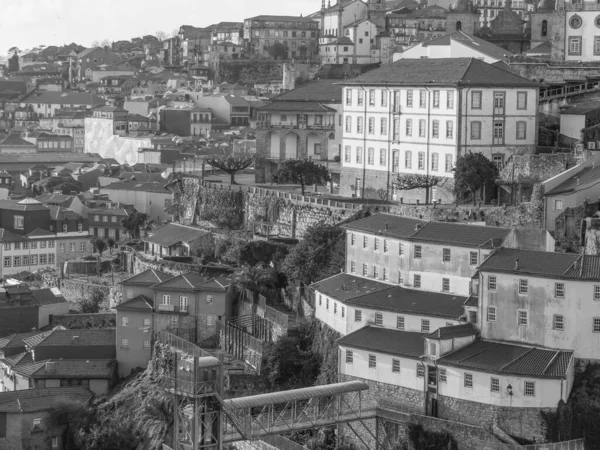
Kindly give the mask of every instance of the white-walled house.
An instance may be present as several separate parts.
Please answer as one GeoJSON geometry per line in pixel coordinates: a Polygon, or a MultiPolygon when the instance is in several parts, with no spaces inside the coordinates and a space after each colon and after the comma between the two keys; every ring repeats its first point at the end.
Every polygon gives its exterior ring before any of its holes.
{"type": "Polygon", "coordinates": [[[412,289],[422,289],[428,291],[450,293],[466,296],[470,295],[470,283],[478,265],[490,254],[493,248],[504,244],[514,231],[508,228],[469,225],[446,222],[430,222],[388,214],[377,214],[342,226],[347,230],[346,255],[346,273],[371,278],[412,289]]]}
{"type": "Polygon", "coordinates": [[[480,265],[475,287],[478,291],[482,338],[509,341],[560,349],[574,349],[574,355],[577,359],[590,360],[600,360],[600,256],[563,253],[540,252],[502,248],[497,250],[480,265]]]}
{"type": "Polygon", "coordinates": [[[483,39],[465,33],[461,31],[457,31],[431,40],[426,40],[400,52],[394,53],[393,60],[396,61],[402,59],[416,59],[427,58],[431,59],[442,58],[477,58],[489,64],[493,64],[506,58],[513,55],[511,52],[492,43],[483,39]]]}
{"type": "Polygon", "coordinates": [[[377,27],[373,22],[366,18],[355,21],[344,28],[343,36],[339,37],[324,37],[320,39],[319,50],[322,64],[341,64],[345,63],[356,64],[366,64],[375,63],[380,61],[380,56],[377,52],[373,54],[371,50],[376,47],[377,27]]]}
{"type": "Polygon", "coordinates": [[[410,332],[428,333],[441,327],[459,325],[464,314],[464,307],[467,297],[434,292],[412,290],[372,280],[360,278],[349,274],[339,274],[310,285],[315,291],[315,317],[342,335],[346,335],[369,325],[374,325],[385,328],[410,332]]]}
{"type": "MultiPolygon", "coordinates": [[[[532,153],[536,147],[538,84],[474,58],[442,58],[438,59],[402,59],[392,64],[365,73],[356,78],[343,81],[343,108],[344,118],[342,143],[340,195],[379,198],[381,191],[394,196],[394,178],[399,174],[433,175],[451,179],[457,157],[467,152],[481,153],[498,164],[502,164],[514,153],[532,153]]],[[[437,198],[453,200],[450,182],[436,189],[437,198]]],[[[403,191],[397,196],[424,201],[424,190],[403,191]]]]}

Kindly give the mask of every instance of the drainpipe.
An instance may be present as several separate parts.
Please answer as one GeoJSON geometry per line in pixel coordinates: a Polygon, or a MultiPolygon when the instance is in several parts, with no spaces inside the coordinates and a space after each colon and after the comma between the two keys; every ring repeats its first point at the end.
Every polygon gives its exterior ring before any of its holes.
{"type": "Polygon", "coordinates": [[[367,120],[367,93],[366,89],[362,86],[360,86],[364,93],[363,98],[364,109],[363,124],[363,144],[362,167],[362,175],[361,198],[365,199],[364,198],[365,187],[366,181],[366,159],[368,150],[366,146],[367,140],[367,129],[368,125],[367,120]]]}
{"type": "MultiPolygon", "coordinates": [[[[425,164],[427,185],[429,183],[430,167],[430,143],[431,135],[430,131],[432,130],[431,125],[431,106],[432,108],[431,94],[430,89],[426,87],[425,89],[427,93],[427,121],[426,134],[427,138],[426,143],[426,155],[425,164]]],[[[429,184],[426,188],[425,197],[425,205],[429,204],[430,194],[430,189],[429,184]]],[[[440,132],[439,125],[438,121],[438,137],[440,132]]],[[[438,161],[438,169],[439,167],[439,159],[438,161]]],[[[440,98],[441,96],[441,89],[440,91],[440,98]]]]}
{"type": "Polygon", "coordinates": [[[392,158],[391,147],[393,128],[392,124],[393,116],[392,112],[394,107],[392,103],[393,99],[392,92],[387,85],[385,88],[389,94],[388,99],[388,130],[387,141],[388,145],[387,154],[388,174],[387,178],[388,194],[387,193],[388,200],[391,200],[391,194],[393,191],[393,183],[391,180],[393,164],[392,158]]]}

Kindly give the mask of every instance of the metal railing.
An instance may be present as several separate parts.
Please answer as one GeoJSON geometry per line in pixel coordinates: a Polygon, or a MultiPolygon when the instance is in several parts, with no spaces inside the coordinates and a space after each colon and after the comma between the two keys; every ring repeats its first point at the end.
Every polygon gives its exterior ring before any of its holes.
{"type": "Polygon", "coordinates": [[[578,440],[573,440],[554,443],[549,443],[525,445],[517,445],[503,444],[501,443],[495,444],[487,442],[481,442],[477,448],[488,450],[585,450],[585,446],[584,439],[576,439],[578,440]]]}
{"type": "Polygon", "coordinates": [[[156,333],[156,337],[157,341],[163,344],[168,345],[179,351],[188,355],[192,357],[208,357],[212,356],[210,353],[202,349],[196,345],[184,339],[165,331],[160,331],[156,333]]]}

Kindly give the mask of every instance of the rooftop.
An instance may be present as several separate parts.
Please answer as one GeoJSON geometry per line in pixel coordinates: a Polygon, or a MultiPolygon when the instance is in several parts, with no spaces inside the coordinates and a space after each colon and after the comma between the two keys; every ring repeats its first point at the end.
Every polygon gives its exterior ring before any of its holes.
{"type": "Polygon", "coordinates": [[[479,271],[509,273],[554,278],[588,280],[600,280],[600,255],[584,255],[569,253],[560,253],[513,249],[509,248],[502,248],[497,250],[484,261],[479,267],[479,271]]]}
{"type": "Polygon", "coordinates": [[[318,102],[300,101],[276,101],[257,108],[260,111],[278,112],[276,111],[287,112],[314,112],[319,113],[336,112],[333,108],[328,107],[318,102]]]}
{"type": "Polygon", "coordinates": [[[337,340],[338,345],[365,350],[417,359],[425,353],[424,348],[424,334],[415,332],[410,332],[371,326],[366,326],[337,340]]]}
{"type": "Polygon", "coordinates": [[[513,56],[511,52],[492,43],[483,39],[469,35],[461,31],[456,31],[456,32],[441,36],[441,37],[422,43],[423,47],[430,46],[445,46],[450,45],[452,41],[454,41],[466,46],[490,57],[501,60],[506,57],[513,56]]]}
{"type": "Polygon", "coordinates": [[[573,192],[584,189],[588,189],[592,185],[597,184],[600,180],[600,165],[596,165],[592,166],[588,166],[574,174],[552,189],[545,193],[546,196],[551,196],[573,192]]]}
{"type": "Polygon", "coordinates": [[[66,401],[71,402],[78,402],[85,403],[94,395],[88,389],[81,387],[62,387],[60,388],[30,389],[5,392],[0,392],[0,412],[18,414],[48,410],[55,405],[66,401]]]}
{"type": "Polygon", "coordinates": [[[198,228],[173,223],[169,223],[153,231],[150,237],[143,238],[144,241],[156,244],[165,247],[169,247],[178,243],[186,243],[191,242],[208,234],[211,232],[198,228]]]}
{"type": "Polygon", "coordinates": [[[452,366],[479,371],[502,373],[521,376],[527,376],[545,378],[562,378],[567,375],[568,367],[573,356],[573,350],[558,350],[532,347],[521,345],[480,340],[446,355],[437,360],[437,366],[452,366]]]}
{"type": "Polygon", "coordinates": [[[283,21],[308,22],[314,22],[314,20],[305,17],[297,16],[286,16],[264,15],[260,15],[251,18],[248,20],[265,21],[276,21],[274,22],[283,21]]]}
{"type": "Polygon", "coordinates": [[[35,91],[22,99],[20,103],[45,104],[83,105],[92,107],[105,104],[104,100],[94,94],[89,92],[67,91],[35,91]]]}
{"type": "Polygon", "coordinates": [[[165,185],[166,179],[162,182],[142,182],[127,180],[123,181],[119,181],[103,187],[100,189],[115,190],[135,191],[157,193],[168,195],[171,193],[165,189],[165,185]]]}
{"type": "Polygon", "coordinates": [[[339,274],[312,285],[312,287],[320,293],[327,295],[348,305],[370,309],[418,315],[447,318],[456,320],[463,315],[463,306],[468,297],[449,294],[407,289],[400,286],[395,286],[346,274],[339,274]],[[370,291],[361,293],[364,289],[370,291]]]}
{"type": "Polygon", "coordinates": [[[147,312],[153,310],[153,300],[143,295],[139,295],[135,297],[124,301],[118,305],[114,308],[119,311],[132,311],[147,312]]]}
{"type": "Polygon", "coordinates": [[[227,287],[231,284],[231,280],[226,277],[217,277],[215,278],[195,273],[187,273],[174,277],[154,286],[155,289],[175,289],[198,290],[212,290],[225,291],[227,287]]]}
{"type": "Polygon", "coordinates": [[[561,115],[584,115],[588,113],[593,112],[600,110],[600,102],[589,102],[591,103],[586,103],[568,107],[560,111],[561,115]]]}
{"type": "Polygon", "coordinates": [[[28,347],[49,346],[64,346],[68,345],[87,346],[102,346],[115,345],[116,334],[115,330],[105,329],[56,329],[55,329],[24,340],[28,347]]]}
{"type": "Polygon", "coordinates": [[[439,59],[402,59],[392,64],[369,71],[353,79],[342,81],[342,85],[386,85],[409,86],[478,86],[491,87],[498,86],[538,88],[539,84],[474,58],[441,58],[439,59]]]}
{"type": "Polygon", "coordinates": [[[160,283],[172,278],[172,275],[167,274],[163,272],[152,269],[148,269],[123,281],[123,284],[131,285],[150,286],[155,284],[160,283]]]}
{"type": "Polygon", "coordinates": [[[5,139],[0,142],[0,146],[11,147],[19,146],[20,147],[34,147],[36,145],[22,138],[16,134],[9,134],[5,139]]]}
{"type": "Polygon", "coordinates": [[[56,377],[71,378],[100,379],[109,379],[113,376],[116,365],[114,360],[102,359],[81,360],[75,359],[62,359],[46,361],[40,366],[36,367],[32,364],[30,370],[25,366],[14,370],[25,375],[24,371],[28,370],[27,376],[36,379],[52,378],[56,377]]]}
{"type": "Polygon", "coordinates": [[[479,335],[479,331],[478,331],[471,322],[466,324],[451,326],[441,327],[432,333],[427,336],[427,338],[443,340],[451,339],[461,337],[471,336],[475,336],[479,335]]]}
{"type": "Polygon", "coordinates": [[[328,79],[323,80],[314,80],[304,84],[292,90],[279,95],[270,99],[274,102],[284,101],[291,102],[310,102],[333,103],[342,103],[342,86],[340,85],[338,80],[328,79]]]}
{"type": "Polygon", "coordinates": [[[370,233],[375,233],[384,236],[401,239],[410,237],[415,233],[417,225],[422,225],[428,223],[422,220],[388,214],[377,214],[345,224],[342,228],[370,233]]]}

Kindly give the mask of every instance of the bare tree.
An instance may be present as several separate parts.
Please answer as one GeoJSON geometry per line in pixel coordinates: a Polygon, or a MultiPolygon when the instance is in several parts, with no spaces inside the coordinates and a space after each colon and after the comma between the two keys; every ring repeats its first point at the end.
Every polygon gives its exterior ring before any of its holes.
{"type": "Polygon", "coordinates": [[[245,169],[253,165],[255,160],[254,156],[250,155],[251,156],[244,155],[240,156],[228,155],[227,156],[221,157],[207,158],[206,163],[223,171],[231,176],[230,184],[237,184],[235,181],[235,174],[240,171],[245,169]]]}
{"type": "Polygon", "coordinates": [[[426,198],[425,199],[425,204],[429,203],[430,195],[430,189],[434,187],[441,187],[446,183],[447,179],[442,177],[422,174],[410,174],[406,175],[398,175],[398,176],[394,183],[395,187],[399,190],[404,190],[425,189],[426,198]]]}
{"type": "Polygon", "coordinates": [[[155,35],[158,40],[162,42],[163,41],[167,39],[167,33],[161,30],[159,30],[155,32],[155,35]]]}

